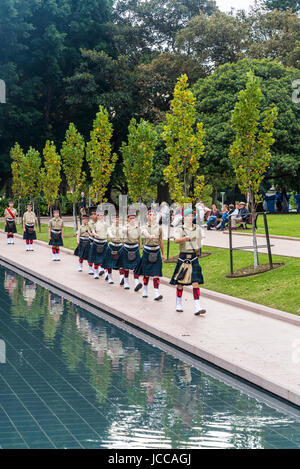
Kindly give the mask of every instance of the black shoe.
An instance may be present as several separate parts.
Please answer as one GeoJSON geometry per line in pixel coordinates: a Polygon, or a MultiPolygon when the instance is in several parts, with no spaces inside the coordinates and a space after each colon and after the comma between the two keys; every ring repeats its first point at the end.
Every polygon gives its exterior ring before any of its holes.
{"type": "Polygon", "coordinates": [[[135,292],[137,292],[142,288],[142,284],[140,282],[134,289],[135,292]]]}
{"type": "Polygon", "coordinates": [[[202,309],[194,313],[195,316],[199,315],[207,313],[206,312],[206,310],[204,309],[202,309]]]}
{"type": "Polygon", "coordinates": [[[155,301],[159,301],[163,299],[163,297],[164,296],[160,295],[156,298],[154,298],[155,301]]]}
{"type": "Polygon", "coordinates": [[[105,281],[108,281],[108,277],[109,276],[105,277],[105,281]]]}
{"type": "Polygon", "coordinates": [[[125,290],[129,290],[131,288],[129,286],[125,286],[124,288],[125,290]]]}
{"type": "Polygon", "coordinates": [[[104,274],[104,270],[99,272],[99,276],[102,276],[104,274]]]}
{"type": "Polygon", "coordinates": [[[183,312],[183,309],[176,309],[176,312],[183,312]]]}
{"type": "Polygon", "coordinates": [[[124,278],[122,278],[122,280],[120,282],[120,286],[123,286],[124,284],[124,278]]]}

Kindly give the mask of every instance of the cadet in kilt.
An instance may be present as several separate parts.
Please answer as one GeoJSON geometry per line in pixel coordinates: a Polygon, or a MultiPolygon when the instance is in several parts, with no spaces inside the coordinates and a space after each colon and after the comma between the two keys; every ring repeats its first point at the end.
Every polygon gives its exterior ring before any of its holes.
{"type": "Polygon", "coordinates": [[[170,284],[177,285],[176,300],[176,311],[183,312],[182,301],[183,285],[193,285],[194,307],[194,314],[198,315],[206,313],[206,310],[201,308],[200,303],[200,290],[199,285],[204,283],[201,266],[200,267],[197,252],[201,245],[201,239],[202,235],[200,226],[193,224],[193,212],[190,208],[184,211],[184,225],[176,228],[174,235],[174,239],[175,243],[179,244],[180,251],[177,263],[170,284]]]}
{"type": "Polygon", "coordinates": [[[62,219],[60,218],[58,209],[54,209],[53,213],[53,217],[49,222],[49,245],[52,246],[53,261],[60,261],[59,255],[60,251],[60,246],[63,246],[63,232],[64,224],[62,219]]]}
{"type": "MultiPolygon", "coordinates": [[[[123,240],[122,233],[122,229],[119,225],[119,216],[117,215],[113,217],[112,224],[108,229],[108,239],[109,241],[104,261],[104,266],[106,270],[107,268],[108,275],[107,279],[109,284],[113,284],[112,270],[119,270],[119,263],[123,246],[122,242],[123,240]]],[[[122,274],[120,274],[120,283],[122,280],[122,274]]]]}
{"type": "Polygon", "coordinates": [[[95,272],[93,267],[92,254],[92,249],[94,238],[94,230],[98,219],[97,216],[96,208],[91,208],[90,211],[90,218],[88,222],[89,242],[89,256],[88,254],[89,275],[94,275],[95,272]]]}
{"type": "Polygon", "coordinates": [[[100,210],[97,214],[97,221],[93,230],[94,237],[93,244],[91,250],[91,255],[90,259],[94,264],[94,279],[99,279],[99,276],[104,273],[104,269],[102,265],[104,261],[107,247],[107,232],[108,228],[107,224],[104,219],[104,212],[100,210]]]}
{"type": "Polygon", "coordinates": [[[74,255],[79,257],[78,272],[82,272],[83,268],[82,268],[84,260],[88,260],[89,256],[90,245],[89,240],[88,221],[89,219],[88,215],[83,215],[82,219],[83,223],[79,228],[77,232],[77,246],[74,252],[74,255]]]}
{"type": "MultiPolygon", "coordinates": [[[[134,271],[139,264],[141,258],[140,255],[140,229],[136,223],[136,217],[135,213],[128,213],[128,222],[123,229],[123,236],[124,244],[122,249],[119,263],[120,267],[120,275],[124,274],[124,289],[130,289],[129,282],[129,270],[134,271]]],[[[135,286],[134,290],[138,291],[143,287],[139,280],[139,275],[134,274],[135,286]]]]}
{"type": "Polygon", "coordinates": [[[162,275],[162,261],[164,258],[164,251],[162,237],[162,226],[156,223],[156,215],[153,210],[149,210],[147,216],[148,222],[146,226],[142,227],[141,234],[145,238],[144,243],[143,255],[139,264],[135,270],[135,274],[139,275],[143,275],[143,287],[142,296],[147,299],[148,295],[148,288],[149,278],[153,276],[154,294],[154,301],[160,301],[163,297],[159,293],[159,287],[160,281],[159,279],[162,275]]]}
{"type": "Polygon", "coordinates": [[[27,246],[26,250],[29,251],[33,251],[33,242],[36,238],[36,234],[37,218],[35,214],[32,210],[32,206],[30,202],[27,206],[27,211],[24,213],[23,218],[23,231],[24,229],[23,239],[26,240],[26,244],[27,246]]]}
{"type": "Polygon", "coordinates": [[[5,221],[5,231],[7,234],[7,244],[14,244],[14,235],[17,231],[16,226],[16,222],[15,222],[17,214],[17,210],[13,207],[14,203],[11,199],[9,202],[9,207],[5,209],[4,215],[5,221]]]}

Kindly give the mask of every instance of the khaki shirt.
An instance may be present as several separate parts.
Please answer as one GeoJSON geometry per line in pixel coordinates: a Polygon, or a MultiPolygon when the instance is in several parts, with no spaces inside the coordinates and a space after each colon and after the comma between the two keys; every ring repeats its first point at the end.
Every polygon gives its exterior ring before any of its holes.
{"type": "Polygon", "coordinates": [[[89,235],[88,230],[88,226],[86,225],[81,225],[77,231],[77,233],[79,236],[80,237],[88,238],[89,235]]]}
{"type": "Polygon", "coordinates": [[[122,227],[114,225],[111,225],[108,229],[108,235],[109,241],[116,243],[122,243],[123,241],[123,232],[122,227]]]}
{"type": "Polygon", "coordinates": [[[37,222],[37,218],[34,212],[32,211],[30,212],[26,211],[23,216],[23,223],[26,224],[30,225],[38,223],[37,222]]]}
{"type": "Polygon", "coordinates": [[[102,221],[97,221],[94,228],[93,232],[95,233],[97,238],[102,239],[107,239],[107,235],[108,227],[107,223],[102,221]]]}
{"type": "Polygon", "coordinates": [[[128,224],[124,227],[123,228],[123,232],[124,242],[126,243],[130,243],[135,244],[139,243],[140,233],[140,228],[136,225],[132,225],[128,224]]]}
{"type": "Polygon", "coordinates": [[[53,217],[49,222],[49,228],[55,230],[62,230],[62,229],[64,225],[63,220],[59,217],[57,220],[53,217]]]}
{"type": "Polygon", "coordinates": [[[201,248],[201,243],[202,235],[200,226],[192,224],[192,229],[188,228],[184,225],[176,228],[175,232],[174,233],[174,238],[177,239],[185,237],[189,237],[191,241],[184,242],[179,244],[180,252],[192,252],[197,250],[201,248]]]}
{"type": "Polygon", "coordinates": [[[87,225],[90,232],[91,234],[94,231],[96,223],[98,222],[96,220],[95,222],[91,219],[90,219],[87,225]]]}
{"type": "Polygon", "coordinates": [[[156,246],[160,244],[160,240],[162,239],[162,227],[158,224],[154,224],[150,225],[148,224],[143,227],[142,228],[141,233],[144,238],[144,244],[147,246],[156,246]],[[152,239],[148,237],[148,234],[156,236],[152,239]]]}
{"type": "MultiPolygon", "coordinates": [[[[8,211],[8,210],[6,207],[4,214],[5,217],[6,215],[6,218],[11,219],[12,219],[12,217],[8,211]]],[[[11,213],[15,216],[16,219],[17,214],[17,210],[14,208],[10,209],[11,213]]]]}

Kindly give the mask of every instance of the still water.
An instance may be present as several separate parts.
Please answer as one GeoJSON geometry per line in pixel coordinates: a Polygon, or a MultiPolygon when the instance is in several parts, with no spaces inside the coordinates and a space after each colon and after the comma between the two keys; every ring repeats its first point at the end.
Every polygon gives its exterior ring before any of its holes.
{"type": "Polygon", "coordinates": [[[300,420],[295,413],[280,411],[199,370],[100,318],[13,272],[0,267],[0,342],[2,346],[2,362],[4,357],[3,348],[5,343],[5,363],[0,363],[0,448],[300,448],[300,420]]]}

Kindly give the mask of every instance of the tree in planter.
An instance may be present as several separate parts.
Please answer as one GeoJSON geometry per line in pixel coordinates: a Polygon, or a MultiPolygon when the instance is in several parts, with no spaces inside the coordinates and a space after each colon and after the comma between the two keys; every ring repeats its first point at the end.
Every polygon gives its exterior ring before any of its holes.
{"type": "Polygon", "coordinates": [[[12,179],[12,190],[13,194],[18,200],[18,222],[19,224],[20,210],[20,199],[23,195],[20,174],[20,167],[22,160],[24,157],[24,153],[17,141],[10,151],[10,157],[12,161],[11,165],[12,179]]]}
{"type": "Polygon", "coordinates": [[[59,154],[57,154],[56,149],[54,143],[48,140],[43,151],[44,161],[44,167],[42,170],[42,177],[41,175],[42,187],[45,198],[48,203],[50,214],[52,217],[52,206],[54,205],[57,198],[59,187],[61,180],[60,172],[61,168],[61,158],[59,154]]]}
{"type": "Polygon", "coordinates": [[[196,123],[195,97],[190,89],[188,89],[188,77],[184,74],[179,77],[175,87],[173,100],[171,102],[171,112],[167,113],[166,118],[167,122],[162,133],[162,137],[166,144],[166,150],[170,156],[169,164],[164,171],[164,178],[169,187],[171,199],[180,204],[194,202],[201,197],[202,193],[210,190],[205,185],[203,175],[199,175],[200,163],[201,158],[204,153],[204,143],[203,145],[204,132],[202,123],[196,123]]]}
{"type": "Polygon", "coordinates": [[[40,176],[41,166],[41,160],[40,155],[38,151],[31,147],[30,147],[27,153],[23,157],[20,164],[19,172],[22,191],[22,196],[28,199],[32,200],[34,211],[34,206],[35,198],[39,196],[41,188],[41,180],[40,176]]]}
{"type": "Polygon", "coordinates": [[[101,106],[100,107],[93,124],[93,129],[90,133],[90,140],[87,144],[86,151],[86,157],[89,165],[92,181],[90,188],[90,195],[93,203],[106,202],[107,200],[105,197],[112,171],[113,171],[117,160],[117,156],[115,153],[111,154],[111,145],[110,141],[112,136],[113,130],[112,125],[109,121],[109,116],[107,110],[101,106]]]}
{"type": "Polygon", "coordinates": [[[139,123],[133,117],[128,128],[128,143],[123,142],[121,149],[124,164],[123,169],[126,179],[128,187],[128,192],[131,202],[141,202],[143,198],[149,191],[150,184],[149,179],[153,171],[153,161],[157,139],[157,135],[153,127],[149,122],[142,119],[139,123]]]}
{"type": "Polygon", "coordinates": [[[73,123],[70,124],[65,136],[65,140],[62,145],[61,154],[62,160],[62,164],[69,190],[68,195],[73,204],[74,234],[77,228],[76,204],[83,184],[85,179],[85,175],[82,171],[82,166],[84,157],[85,147],[84,139],[78,131],[73,123]]]}
{"type": "Polygon", "coordinates": [[[258,79],[253,72],[249,72],[246,88],[239,93],[239,97],[232,114],[231,123],[232,127],[235,132],[235,139],[230,148],[229,155],[232,162],[239,187],[242,193],[249,194],[249,198],[251,206],[254,256],[254,267],[258,268],[258,254],[256,232],[254,220],[255,218],[256,205],[259,199],[259,191],[260,185],[267,170],[271,157],[270,148],[275,140],[272,136],[275,122],[277,118],[277,110],[276,106],[261,113],[260,104],[263,96],[258,79]]]}

